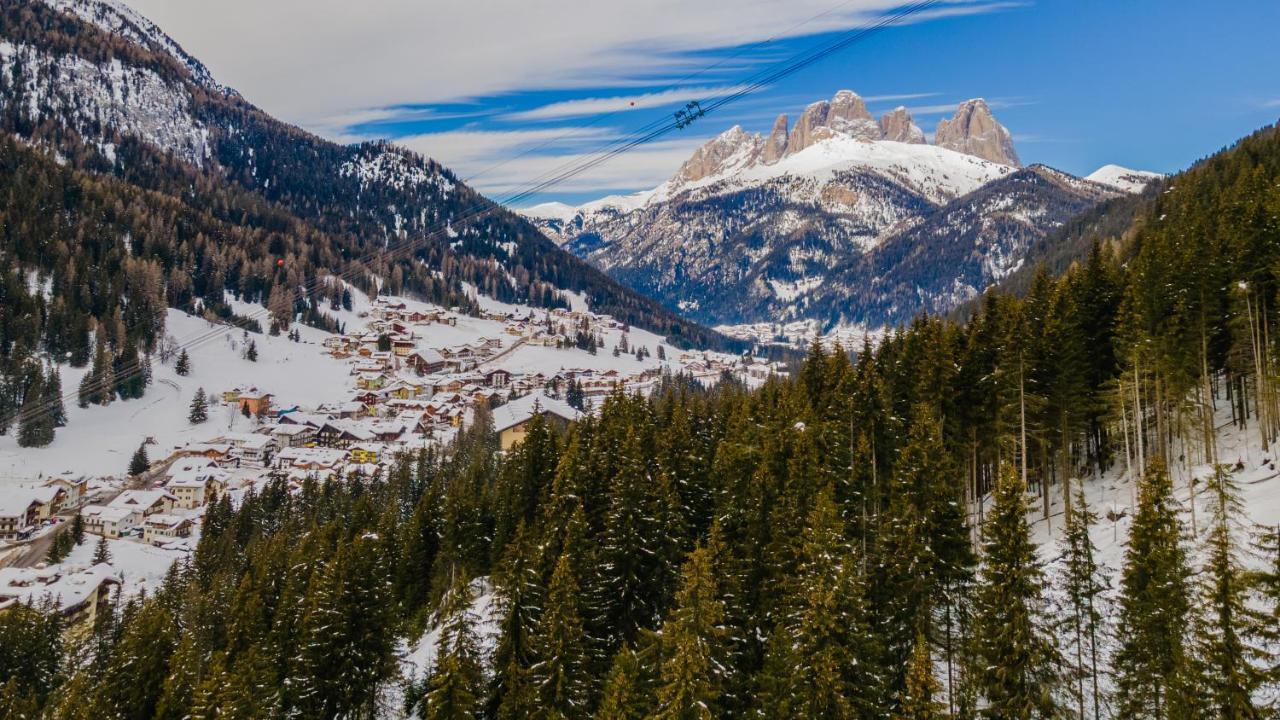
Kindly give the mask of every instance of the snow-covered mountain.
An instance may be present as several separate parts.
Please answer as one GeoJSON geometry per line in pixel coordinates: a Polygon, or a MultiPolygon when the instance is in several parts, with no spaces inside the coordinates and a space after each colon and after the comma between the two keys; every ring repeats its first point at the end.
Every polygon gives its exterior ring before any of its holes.
{"type": "MultiPolygon", "coordinates": [[[[324,247],[303,254],[310,266],[298,270],[305,275],[322,272],[378,275],[400,290],[417,292],[445,305],[465,305],[464,284],[470,283],[497,300],[563,307],[570,293],[584,293],[593,308],[623,321],[704,344],[727,346],[725,339],[689,323],[651,299],[644,298],[552,244],[530,222],[476,193],[440,164],[387,142],[340,146],[274,119],[216,81],[205,67],[157,27],[118,0],[25,0],[0,6],[0,132],[49,152],[74,170],[106,175],[153,190],[172,191],[197,211],[222,212],[212,196],[231,196],[241,204],[286,213],[298,226],[288,231],[293,238],[325,234],[324,247]],[[376,246],[405,245],[386,262],[366,266],[376,246]],[[174,188],[197,188],[190,196],[174,188]]],[[[252,213],[230,212],[224,220],[241,223],[252,213]]]]}
{"type": "Polygon", "coordinates": [[[676,305],[695,318],[715,325],[804,319],[878,325],[927,308],[945,310],[953,298],[962,299],[1018,265],[1024,248],[1072,215],[1108,197],[1137,188],[1133,171],[1103,176],[1101,182],[1088,182],[1048,168],[1037,168],[1019,182],[1001,183],[1022,173],[1012,137],[981,98],[961,103],[953,116],[940,122],[931,145],[904,107],[873,119],[859,95],[843,89],[830,100],[809,104],[792,127],[786,115],[779,116],[767,136],[735,126],[705,143],[663,184],[647,192],[603,198],[576,208],[552,202],[523,210],[553,240],[588,260],[624,283],[676,305]],[[944,238],[969,242],[971,251],[956,248],[912,261],[915,277],[895,272],[883,259],[903,255],[883,252],[873,262],[868,256],[879,248],[899,247],[903,239],[938,248],[944,238]],[[921,286],[919,298],[896,294],[887,304],[855,300],[872,281],[921,286]],[[984,257],[987,270],[961,278],[957,266],[928,265],[956,255],[984,257]],[[960,228],[938,220],[962,216],[970,224],[960,228]],[[873,266],[888,276],[864,276],[873,266]],[[941,278],[947,287],[925,291],[941,278]],[[975,199],[977,190],[998,189],[975,199]]]}
{"type": "Polygon", "coordinates": [[[1126,192],[1135,193],[1142,191],[1148,184],[1159,179],[1163,176],[1158,173],[1146,171],[1134,170],[1113,164],[1107,164],[1086,176],[1088,180],[1110,186],[1126,192]]]}

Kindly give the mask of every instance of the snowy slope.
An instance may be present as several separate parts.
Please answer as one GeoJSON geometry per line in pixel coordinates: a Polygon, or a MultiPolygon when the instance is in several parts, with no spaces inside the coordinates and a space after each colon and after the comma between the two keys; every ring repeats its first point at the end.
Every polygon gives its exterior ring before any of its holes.
{"type": "MultiPolygon", "coordinates": [[[[295,343],[282,336],[250,334],[258,349],[257,363],[242,359],[243,332],[214,324],[170,308],[166,320],[166,331],[182,346],[197,338],[209,338],[189,351],[192,369],[188,376],[178,376],[171,363],[166,365],[153,358],[153,381],[143,398],[81,409],[73,400],[66,403],[68,425],[57,430],[54,442],[46,448],[18,448],[13,432],[0,437],[0,487],[9,482],[36,482],[43,476],[65,473],[76,475],[124,475],[131,455],[145,437],[153,437],[157,443],[148,450],[154,460],[168,455],[174,446],[210,439],[234,424],[248,421],[218,405],[212,406],[209,422],[194,426],[187,424],[188,407],[198,387],[214,394],[238,386],[255,386],[278,395],[281,402],[335,402],[347,399],[349,366],[323,354],[320,342],[327,333],[298,325],[304,342],[295,343]]],[[[64,394],[73,393],[88,368],[61,367],[64,394]]]]}
{"type": "Polygon", "coordinates": [[[1134,170],[1113,164],[1108,164],[1089,174],[1085,179],[1107,185],[1126,192],[1137,193],[1144,189],[1149,183],[1164,177],[1158,173],[1138,170],[1134,170]]]}

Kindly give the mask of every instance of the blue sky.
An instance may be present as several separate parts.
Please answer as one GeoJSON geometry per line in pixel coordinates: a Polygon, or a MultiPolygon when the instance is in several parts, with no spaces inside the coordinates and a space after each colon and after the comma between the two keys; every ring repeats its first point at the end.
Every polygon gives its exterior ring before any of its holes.
{"type": "MultiPolygon", "coordinates": [[[[339,141],[387,137],[439,159],[499,200],[555,167],[581,159],[691,100],[717,96],[759,71],[894,9],[892,0],[700,0],[696,3],[656,0],[638,6],[609,0],[545,0],[535,5],[494,0],[454,8],[412,0],[373,0],[354,8],[337,0],[225,0],[130,0],[211,67],[215,75],[270,112],[339,141]],[[286,20],[294,30],[286,37],[276,31],[286,20]]],[[[780,111],[794,118],[806,104],[848,87],[867,98],[874,114],[905,104],[928,134],[962,99],[983,96],[1013,133],[1020,157],[1083,175],[1108,162],[1171,173],[1280,116],[1279,4],[1273,0],[1237,0],[1221,3],[1187,0],[949,0],[928,19],[884,30],[820,63],[533,199],[575,201],[651,187],[672,174],[698,144],[734,124],[765,132],[780,111]]]]}

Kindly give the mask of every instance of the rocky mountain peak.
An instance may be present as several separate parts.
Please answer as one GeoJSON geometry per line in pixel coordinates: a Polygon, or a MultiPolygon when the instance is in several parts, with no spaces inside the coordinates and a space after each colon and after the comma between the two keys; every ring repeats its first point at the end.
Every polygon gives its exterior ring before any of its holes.
{"type": "Polygon", "coordinates": [[[830,104],[827,126],[832,130],[862,140],[873,141],[882,139],[880,129],[869,112],[863,99],[857,94],[848,90],[841,90],[835,94],[830,104]]]}
{"type": "Polygon", "coordinates": [[[881,116],[878,124],[883,140],[915,144],[925,144],[926,140],[923,131],[914,122],[908,110],[904,106],[900,106],[881,116]]]}
{"type": "Polygon", "coordinates": [[[757,134],[746,133],[741,126],[736,125],[712,139],[696,150],[692,157],[682,165],[675,178],[677,182],[694,182],[736,168],[744,167],[756,159],[764,140],[757,134]]]}
{"type": "Polygon", "coordinates": [[[991,161],[1020,168],[1021,163],[1014,148],[1011,133],[995,119],[985,100],[979,98],[962,102],[953,117],[939,121],[934,140],[936,145],[991,161]]]}
{"type": "Polygon", "coordinates": [[[761,159],[765,164],[774,164],[786,154],[788,138],[789,120],[787,114],[781,114],[775,121],[771,130],[764,142],[764,146],[762,150],[761,159]]]}

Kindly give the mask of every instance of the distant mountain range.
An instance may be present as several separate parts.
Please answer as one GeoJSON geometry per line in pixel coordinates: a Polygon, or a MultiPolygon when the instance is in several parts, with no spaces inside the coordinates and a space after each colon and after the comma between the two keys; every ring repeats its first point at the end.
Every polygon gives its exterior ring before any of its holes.
{"type": "Polygon", "coordinates": [[[694,319],[718,325],[815,319],[826,325],[878,326],[904,321],[922,310],[944,311],[972,297],[1019,266],[1028,248],[1070,218],[1104,200],[1138,190],[1157,175],[1109,165],[1082,179],[1041,165],[1022,169],[1011,135],[981,98],[961,102],[953,116],[939,122],[931,145],[904,107],[873,119],[859,95],[843,89],[830,100],[809,104],[793,126],[780,115],[767,136],[733,127],[704,144],[662,186],[633,195],[608,197],[576,207],[552,202],[523,210],[551,239],[641,292],[666,299],[694,319]]]}

